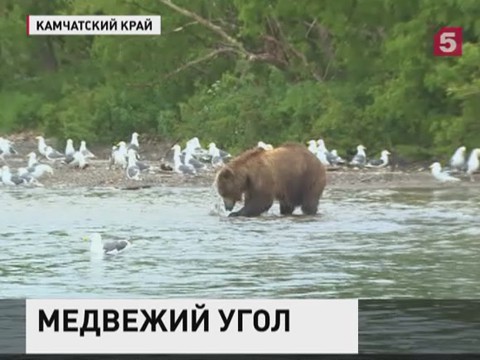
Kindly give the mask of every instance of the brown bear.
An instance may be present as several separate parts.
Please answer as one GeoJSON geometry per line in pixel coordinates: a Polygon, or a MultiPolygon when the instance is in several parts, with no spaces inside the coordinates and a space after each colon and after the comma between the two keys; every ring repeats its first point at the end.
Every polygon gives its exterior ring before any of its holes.
{"type": "Polygon", "coordinates": [[[242,200],[244,194],[244,207],[235,212],[231,212],[228,216],[241,216],[252,217],[257,216],[270,209],[274,200],[278,200],[280,204],[280,214],[285,215],[291,215],[297,206],[301,206],[302,212],[308,215],[313,215],[317,213],[319,200],[326,185],[326,172],[325,168],[318,158],[307,149],[304,145],[295,143],[286,143],[272,150],[266,150],[262,148],[256,148],[248,150],[233,159],[218,172],[215,183],[219,194],[223,198],[225,209],[230,212],[237,202],[242,200]]]}

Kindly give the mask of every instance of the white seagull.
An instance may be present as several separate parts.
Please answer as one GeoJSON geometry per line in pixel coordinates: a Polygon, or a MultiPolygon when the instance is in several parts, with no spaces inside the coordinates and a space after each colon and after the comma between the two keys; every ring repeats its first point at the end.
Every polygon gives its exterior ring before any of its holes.
{"type": "Polygon", "coordinates": [[[23,179],[26,184],[28,184],[43,187],[43,186],[33,175],[33,174],[28,171],[27,168],[21,167],[17,169],[17,173],[19,177],[23,179]]]}
{"type": "Polygon", "coordinates": [[[111,169],[115,164],[115,153],[118,147],[114,145],[112,148],[109,158],[109,167],[107,168],[111,169]]]}
{"type": "Polygon", "coordinates": [[[464,171],[465,169],[465,157],[466,147],[462,146],[457,149],[453,155],[450,160],[450,167],[453,169],[460,171],[464,171]]]}
{"type": "Polygon", "coordinates": [[[125,142],[121,140],[118,144],[118,146],[114,151],[112,148],[113,154],[112,152],[113,158],[113,163],[115,166],[119,166],[123,169],[126,169],[127,165],[128,165],[127,160],[127,146],[125,142]]]}
{"type": "Polygon", "coordinates": [[[6,165],[7,163],[4,156],[8,156],[18,154],[18,152],[13,148],[13,144],[14,143],[9,140],[2,137],[0,137],[0,157],[6,165]]]}
{"type": "Polygon", "coordinates": [[[183,163],[194,167],[196,171],[201,170],[202,170],[205,168],[205,164],[204,164],[193,157],[193,151],[191,148],[187,148],[185,152],[185,156],[183,160],[183,163]]]}
{"type": "Polygon", "coordinates": [[[332,157],[332,165],[344,164],[345,162],[345,160],[339,156],[336,149],[332,149],[330,153],[332,157]]]}
{"type": "Polygon", "coordinates": [[[473,149],[469,157],[467,164],[467,172],[466,170],[467,175],[469,175],[471,181],[473,182],[474,180],[473,174],[479,169],[480,165],[479,159],[480,153],[480,148],[475,148],[477,149],[473,149]]]}
{"type": "Polygon", "coordinates": [[[84,236],[83,239],[87,241],[90,240],[90,251],[95,254],[115,255],[124,251],[131,246],[130,241],[126,240],[120,240],[107,242],[103,243],[101,235],[98,233],[94,233],[89,236],[84,236]]]}
{"type": "Polygon", "coordinates": [[[211,158],[211,164],[214,168],[219,167],[224,165],[224,162],[219,150],[216,146],[216,144],[212,142],[208,146],[208,152],[211,158]]]}
{"type": "Polygon", "coordinates": [[[260,141],[257,143],[257,147],[262,148],[265,150],[273,150],[273,146],[271,144],[267,144],[262,141],[260,141]]]}
{"type": "Polygon", "coordinates": [[[64,159],[63,162],[68,165],[72,167],[77,167],[75,168],[83,169],[88,166],[88,164],[85,157],[84,156],[80,151],[76,151],[72,156],[69,156],[64,159]]]}
{"type": "Polygon", "coordinates": [[[176,173],[187,175],[194,175],[196,174],[196,170],[193,166],[189,164],[185,164],[182,162],[180,154],[181,150],[180,146],[177,144],[172,147],[172,149],[174,152],[173,156],[174,164],[174,169],[176,173]]]}
{"type": "Polygon", "coordinates": [[[327,153],[322,149],[318,147],[317,148],[316,157],[319,159],[322,164],[326,166],[330,165],[330,164],[327,158],[327,153]]]}
{"type": "Polygon", "coordinates": [[[36,138],[38,141],[38,150],[41,155],[45,157],[46,157],[46,150],[47,146],[45,142],[45,140],[43,136],[37,136],[36,138]]]}
{"type": "Polygon", "coordinates": [[[65,155],[54,149],[50,146],[47,146],[45,149],[45,156],[47,159],[48,160],[52,161],[61,160],[65,159],[65,155]]]}
{"type": "Polygon", "coordinates": [[[38,162],[36,157],[36,153],[35,152],[31,152],[27,155],[28,161],[28,168],[35,166],[38,162]]]}
{"type": "Polygon", "coordinates": [[[316,155],[317,153],[318,148],[317,143],[316,141],[312,139],[307,142],[308,146],[308,150],[312,153],[316,155]]]}
{"type": "Polygon", "coordinates": [[[209,154],[212,159],[210,160],[213,160],[213,156],[220,156],[223,162],[225,162],[225,160],[227,160],[232,157],[232,155],[226,151],[218,148],[214,142],[211,142],[208,146],[208,152],[209,154]]]}
{"type": "Polygon", "coordinates": [[[36,179],[38,179],[47,173],[51,175],[53,175],[53,169],[50,165],[46,164],[39,163],[36,158],[36,153],[32,152],[27,155],[28,159],[27,171],[36,179]]]}
{"type": "Polygon", "coordinates": [[[139,176],[140,174],[140,168],[136,165],[137,159],[136,153],[134,149],[129,149],[128,152],[128,163],[126,171],[127,178],[133,180],[139,181],[141,180],[139,176]]]}
{"type": "Polygon", "coordinates": [[[193,151],[203,150],[200,143],[198,137],[194,137],[187,141],[186,145],[186,149],[190,149],[193,151]]]}
{"type": "Polygon", "coordinates": [[[131,140],[129,146],[128,144],[127,150],[133,149],[134,150],[138,153],[140,149],[140,147],[138,139],[139,134],[137,132],[133,132],[131,136],[131,140]]]}
{"type": "Polygon", "coordinates": [[[14,186],[19,185],[26,183],[26,181],[22,178],[17,175],[12,175],[8,166],[4,165],[2,168],[1,179],[4,185],[10,186],[14,186]]]}
{"type": "Polygon", "coordinates": [[[46,174],[50,174],[50,176],[53,175],[53,169],[50,165],[46,164],[39,163],[32,167],[26,168],[29,172],[34,178],[38,179],[42,177],[46,174]]]}
{"type": "Polygon", "coordinates": [[[335,155],[334,157],[331,153],[326,147],[325,143],[323,139],[319,139],[317,140],[318,148],[317,153],[320,149],[320,151],[323,151],[326,157],[327,161],[329,165],[333,165],[335,160],[335,155]]]}
{"type": "Polygon", "coordinates": [[[434,178],[439,181],[443,183],[448,182],[457,182],[461,180],[450,175],[446,172],[441,170],[443,169],[442,168],[439,162],[435,162],[429,167],[431,168],[431,172],[434,178]]]}
{"type": "Polygon", "coordinates": [[[387,150],[383,150],[381,153],[381,155],[380,159],[374,159],[370,160],[366,166],[368,167],[381,168],[386,167],[389,163],[389,156],[391,153],[387,150]]]}
{"type": "Polygon", "coordinates": [[[75,151],[73,143],[73,140],[71,139],[67,139],[65,151],[65,156],[74,156],[72,155],[76,152],[75,151]]]}
{"type": "Polygon", "coordinates": [[[82,140],[80,146],[79,150],[86,159],[93,158],[97,157],[93,154],[93,153],[88,150],[86,145],[86,141],[82,140]]]}
{"type": "Polygon", "coordinates": [[[356,154],[351,161],[350,164],[354,166],[358,166],[362,167],[365,165],[366,161],[366,152],[365,154],[366,147],[362,145],[358,145],[357,148],[357,152],[356,154]]]}
{"type": "Polygon", "coordinates": [[[182,153],[186,155],[189,152],[194,158],[199,159],[207,159],[208,157],[208,151],[202,148],[202,147],[198,138],[199,137],[193,137],[193,138],[189,140],[186,142],[186,146],[182,153]]]}

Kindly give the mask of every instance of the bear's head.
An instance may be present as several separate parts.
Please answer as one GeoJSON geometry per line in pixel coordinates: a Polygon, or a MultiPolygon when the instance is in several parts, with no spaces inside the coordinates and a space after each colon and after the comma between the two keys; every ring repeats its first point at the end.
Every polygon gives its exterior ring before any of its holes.
{"type": "Polygon", "coordinates": [[[234,207],[237,202],[242,200],[242,195],[246,188],[248,179],[246,175],[240,171],[235,170],[228,166],[223,167],[217,175],[216,182],[217,190],[219,194],[223,199],[225,208],[228,211],[232,211],[234,207]]]}

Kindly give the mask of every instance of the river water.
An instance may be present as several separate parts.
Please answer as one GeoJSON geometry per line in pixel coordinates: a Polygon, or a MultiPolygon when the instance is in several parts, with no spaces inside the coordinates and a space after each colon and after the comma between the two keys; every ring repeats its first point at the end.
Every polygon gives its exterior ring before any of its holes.
{"type": "Polygon", "coordinates": [[[0,189],[0,297],[5,298],[46,297],[135,298],[395,298],[478,298],[480,291],[479,251],[480,237],[480,192],[474,188],[374,190],[329,189],[322,200],[319,215],[315,217],[296,216],[284,218],[279,216],[278,206],[274,206],[269,214],[255,219],[227,218],[220,208],[219,200],[211,188],[173,188],[163,187],[135,191],[104,190],[0,189]],[[134,245],[122,254],[97,259],[90,256],[88,243],[80,239],[93,231],[101,232],[105,240],[129,238],[134,245]]]}
{"type": "Polygon", "coordinates": [[[480,191],[474,188],[463,188],[376,190],[327,189],[321,202],[319,215],[312,217],[298,216],[280,217],[277,205],[265,216],[253,219],[226,217],[219,200],[212,188],[170,188],[165,187],[134,191],[108,190],[0,189],[0,298],[327,298],[398,299],[390,302],[360,302],[359,320],[360,352],[479,352],[480,304],[457,300],[479,297],[480,191]],[[91,257],[88,243],[81,238],[91,232],[101,232],[105,240],[129,238],[134,245],[118,256],[91,257]],[[416,301],[407,308],[400,298],[430,299],[456,299],[449,308],[416,301]]]}

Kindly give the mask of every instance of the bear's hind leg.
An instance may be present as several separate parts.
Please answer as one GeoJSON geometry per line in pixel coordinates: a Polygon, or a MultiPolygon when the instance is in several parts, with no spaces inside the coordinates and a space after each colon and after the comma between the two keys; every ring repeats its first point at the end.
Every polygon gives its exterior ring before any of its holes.
{"type": "Polygon", "coordinates": [[[303,214],[308,215],[316,215],[318,210],[319,199],[311,199],[304,201],[301,207],[303,214]]]}
{"type": "Polygon", "coordinates": [[[295,207],[287,203],[281,202],[280,203],[280,214],[283,215],[291,215],[293,212],[295,208],[295,207]]]}

